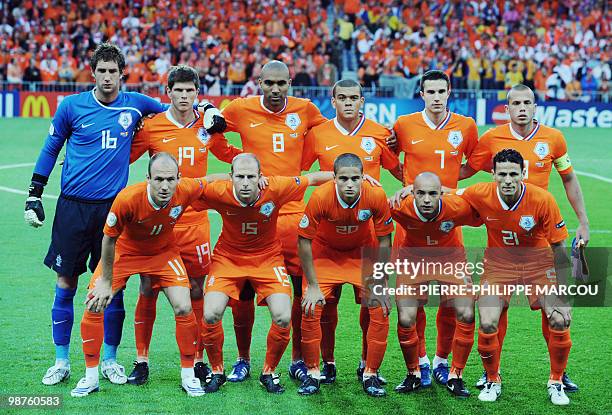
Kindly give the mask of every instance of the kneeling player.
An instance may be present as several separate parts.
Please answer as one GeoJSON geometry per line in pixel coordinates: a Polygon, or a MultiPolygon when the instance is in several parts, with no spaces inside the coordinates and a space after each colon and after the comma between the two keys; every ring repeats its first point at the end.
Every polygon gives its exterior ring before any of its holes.
{"type": "MultiPolygon", "coordinates": [[[[480,226],[481,222],[466,201],[455,195],[447,195],[443,197],[440,180],[435,173],[424,172],[415,177],[413,195],[403,200],[398,209],[392,209],[392,216],[405,231],[402,240],[394,244],[400,248],[398,260],[411,262],[424,267],[417,275],[397,275],[397,286],[413,290],[409,294],[396,297],[398,309],[398,337],[408,371],[406,378],[395,390],[401,393],[411,392],[421,387],[421,375],[419,365],[419,339],[416,326],[417,311],[427,300],[427,294],[422,292],[424,287],[434,280],[440,285],[461,287],[468,283],[470,277],[465,274],[466,257],[459,228],[464,225],[480,226]],[[446,269],[450,267],[458,272],[450,276],[440,271],[442,266],[446,269]]],[[[446,387],[455,396],[468,398],[469,392],[464,385],[462,374],[474,341],[474,306],[472,296],[457,294],[446,296],[455,311],[456,325],[452,346],[453,359],[446,387]]]]}
{"type": "Polygon", "coordinates": [[[199,379],[194,376],[194,361],[197,327],[189,296],[189,282],[179,251],[174,242],[173,228],[186,208],[201,195],[207,183],[200,179],[179,179],[177,160],[167,153],[158,153],[150,159],[147,182],[130,186],[120,192],[112,206],[105,225],[101,260],[92,277],[86,308],[81,324],[81,332],[87,372],[70,394],[74,397],[83,397],[99,390],[99,379],[98,368],[101,344],[103,339],[104,309],[110,302],[114,294],[123,289],[131,275],[140,274],[152,279],[152,286],[163,290],[174,310],[176,325],[176,337],[181,357],[181,385],[190,397],[204,394],[199,379]]]}
{"type": "Polygon", "coordinates": [[[277,221],[281,207],[288,202],[302,200],[307,187],[331,180],[333,176],[331,172],[318,172],[299,177],[271,177],[267,188],[260,191],[257,183],[261,176],[259,161],[253,154],[245,153],[234,158],[231,171],[232,183],[218,183],[205,189],[202,199],[193,205],[196,210],[215,209],[221,214],[223,223],[222,231],[215,248],[208,278],[205,285],[203,339],[212,371],[205,387],[207,393],[216,392],[227,380],[224,373],[222,317],[230,299],[239,300],[241,290],[248,281],[258,295],[258,305],[267,304],[273,319],[267,340],[267,352],[260,382],[270,393],[281,393],[285,390],[280,384],[278,375],[274,372],[289,342],[291,310],[291,283],[286,272],[281,251],[281,244],[277,234],[277,221]]]}
{"type": "MultiPolygon", "coordinates": [[[[309,395],[318,392],[321,376],[319,365],[321,334],[320,320],[325,300],[345,283],[351,284],[362,292],[361,298],[365,298],[362,276],[362,248],[378,244],[383,252],[387,252],[387,258],[378,259],[386,263],[391,245],[392,221],[385,193],[382,188],[363,183],[363,163],[357,155],[346,153],[337,157],[334,163],[334,182],[325,184],[312,194],[299,227],[298,249],[306,279],[303,284],[302,349],[309,374],[298,389],[298,394],[309,395]]],[[[377,374],[386,350],[389,325],[388,318],[389,308],[388,301],[377,304],[368,300],[368,310],[370,321],[367,333],[368,352],[362,380],[364,391],[371,396],[382,396],[386,395],[377,374]]]]}
{"type": "MultiPolygon", "coordinates": [[[[496,183],[481,183],[466,188],[463,196],[483,219],[487,229],[488,241],[485,253],[485,272],[481,283],[493,288],[516,284],[524,284],[529,287],[556,286],[557,282],[565,283],[569,267],[569,261],[563,245],[568,233],[555,200],[549,192],[531,184],[523,182],[525,167],[523,157],[516,150],[504,149],[496,154],[493,160],[493,177],[496,183]]],[[[548,346],[551,367],[548,385],[548,393],[552,403],[558,405],[568,405],[569,401],[564,389],[562,378],[572,344],[569,329],[571,318],[570,306],[555,294],[535,296],[535,292],[530,298],[532,307],[538,305],[543,308],[549,323],[550,335],[548,346]]],[[[504,305],[508,303],[509,295],[481,292],[479,299],[480,326],[479,330],[478,347],[487,376],[487,383],[479,395],[481,401],[496,401],[501,393],[501,380],[499,373],[498,323],[504,305]]]]}

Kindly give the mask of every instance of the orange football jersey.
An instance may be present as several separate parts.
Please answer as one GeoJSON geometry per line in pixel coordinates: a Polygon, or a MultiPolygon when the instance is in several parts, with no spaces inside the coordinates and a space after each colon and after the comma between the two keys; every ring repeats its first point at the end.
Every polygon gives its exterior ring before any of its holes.
{"type": "Polygon", "coordinates": [[[535,122],[534,129],[525,137],[520,136],[512,127],[510,123],[490,129],[481,138],[474,151],[468,159],[468,165],[475,170],[482,170],[491,171],[493,156],[503,149],[511,148],[521,153],[525,161],[525,173],[524,181],[547,190],[553,164],[561,176],[574,171],[567,153],[567,145],[563,134],[557,129],[545,126],[535,122]]]}
{"type": "Polygon", "coordinates": [[[393,231],[393,225],[386,195],[381,187],[375,187],[367,182],[363,182],[359,198],[350,206],[340,199],[334,182],[328,182],[315,189],[309,200],[298,229],[298,235],[308,239],[314,240],[323,246],[342,251],[350,250],[370,245],[377,244],[372,235],[372,224],[376,236],[390,235],[393,231]]]}
{"type": "Polygon", "coordinates": [[[308,179],[304,177],[282,177],[271,176],[269,180],[269,185],[261,191],[257,200],[252,205],[245,205],[237,199],[232,182],[228,181],[221,181],[209,184],[205,189],[201,198],[191,205],[197,210],[213,209],[220,213],[223,221],[222,229],[217,243],[213,251],[214,255],[220,254],[225,256],[245,258],[246,253],[250,256],[266,254],[276,254],[280,255],[281,247],[277,232],[277,219],[282,206],[292,201],[302,200],[308,184],[308,179]]]}
{"type": "Polygon", "coordinates": [[[117,196],[112,205],[105,224],[104,233],[111,237],[118,237],[117,244],[118,251],[123,254],[140,255],[154,255],[168,249],[174,242],[173,228],[189,205],[195,200],[199,198],[206,187],[206,182],[201,179],[185,178],[179,180],[175,193],[169,202],[164,207],[156,206],[149,194],[148,184],[144,182],[129,186],[122,190],[117,196]]]}
{"type": "Polygon", "coordinates": [[[413,183],[416,176],[425,171],[433,172],[438,175],[443,186],[456,189],[463,157],[469,158],[478,142],[478,132],[476,124],[472,118],[463,116],[449,111],[444,120],[438,125],[433,124],[424,111],[401,116],[397,119],[394,128],[398,141],[398,150],[405,152],[404,167],[404,184],[408,185],[413,183]]]}
{"type": "MultiPolygon", "coordinates": [[[[486,226],[488,238],[487,248],[543,248],[564,240],[569,236],[557,203],[549,192],[535,185],[527,183],[522,184],[520,197],[513,206],[508,206],[501,198],[496,183],[490,182],[476,184],[458,192],[478,213],[486,226]]],[[[529,250],[521,250],[522,255],[529,254],[529,250]]]]}
{"type": "MultiPolygon", "coordinates": [[[[292,97],[287,98],[284,108],[274,114],[263,105],[263,96],[254,96],[246,98],[238,98],[229,103],[222,111],[228,125],[227,130],[240,133],[243,148],[245,152],[254,153],[260,161],[262,173],[267,176],[297,176],[301,175],[300,164],[304,143],[304,137],[312,127],[327,121],[321,114],[319,110],[310,100],[292,97]]],[[[302,201],[297,201],[284,206],[280,213],[298,213],[303,211],[304,206],[302,201]]]]}
{"type": "Polygon", "coordinates": [[[311,129],[306,138],[302,160],[302,170],[308,171],[314,162],[318,159],[321,171],[333,171],[333,165],[335,158],[344,153],[352,153],[358,155],[363,162],[364,172],[377,180],[380,180],[380,170],[381,166],[388,170],[392,170],[398,166],[399,160],[396,154],[390,150],[384,139],[392,134],[389,130],[376,122],[369,120],[362,114],[359,124],[353,131],[347,131],[338,123],[337,118],[330,120],[311,129]]]}
{"type": "Polygon", "coordinates": [[[439,202],[439,212],[435,218],[427,220],[418,210],[413,196],[409,196],[403,200],[400,207],[391,209],[392,218],[404,228],[404,239],[399,242],[399,247],[463,247],[461,228],[463,225],[479,227],[482,222],[475,211],[471,207],[469,203],[458,196],[450,194],[442,197],[439,202]]]}

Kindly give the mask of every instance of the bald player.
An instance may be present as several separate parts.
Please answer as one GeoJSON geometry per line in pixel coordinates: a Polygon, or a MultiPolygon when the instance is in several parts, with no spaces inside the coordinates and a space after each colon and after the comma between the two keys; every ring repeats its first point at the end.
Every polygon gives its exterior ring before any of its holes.
{"type": "MultiPolygon", "coordinates": [[[[469,156],[466,164],[462,166],[460,179],[471,177],[478,170],[492,171],[492,161],[495,154],[505,148],[512,148],[521,153],[525,163],[524,181],[544,189],[548,188],[550,176],[553,166],[561,177],[567,198],[576,214],[579,224],[575,235],[576,240],[586,245],[589,239],[589,223],[580,184],[569,158],[566,141],[562,132],[557,129],[542,125],[534,118],[536,106],[534,92],[528,87],[519,83],[508,92],[506,110],[510,118],[510,123],[490,129],[482,136],[473,153],[469,156]]],[[[500,354],[505,335],[507,323],[507,308],[500,318],[500,354]]],[[[568,393],[578,391],[578,386],[564,373],[563,382],[568,393]]],[[[542,327],[545,340],[549,341],[548,321],[542,308],[542,327]]],[[[484,377],[478,382],[477,387],[483,387],[484,377]]]]}
{"type": "MultiPolygon", "coordinates": [[[[228,124],[228,131],[238,132],[241,138],[243,150],[255,154],[260,161],[262,173],[267,176],[297,176],[301,174],[300,166],[305,136],[311,128],[326,121],[316,106],[307,99],[288,97],[291,80],[287,66],[282,62],[273,60],[263,66],[259,80],[259,85],[264,95],[236,99],[223,109],[223,114],[228,124]]],[[[291,377],[304,378],[306,371],[302,358],[300,346],[301,342],[300,328],[301,318],[301,270],[297,253],[297,228],[304,209],[304,201],[296,200],[283,206],[280,212],[278,223],[278,235],[282,244],[282,251],[287,271],[291,277],[294,293],[292,316],[293,339],[292,344],[292,362],[289,373],[291,377]]],[[[250,372],[250,349],[251,335],[254,319],[252,295],[247,301],[233,301],[232,310],[234,317],[236,337],[238,348],[238,358],[227,380],[238,382],[245,380],[250,372]]]]}
{"type": "MultiPolygon", "coordinates": [[[[457,286],[471,283],[471,275],[465,272],[467,260],[460,231],[461,225],[480,226],[482,223],[468,203],[460,197],[452,194],[442,196],[442,186],[438,176],[431,172],[423,172],[416,176],[413,187],[413,196],[408,197],[391,210],[393,218],[405,230],[403,238],[396,244],[399,248],[398,258],[416,263],[433,264],[440,263],[452,265],[455,272],[450,275],[435,272],[416,275],[397,275],[397,287],[404,286],[412,287],[417,293],[410,295],[397,296],[398,316],[398,338],[409,374],[395,390],[402,393],[412,392],[421,386],[421,376],[419,364],[419,338],[416,330],[417,310],[427,302],[427,294],[422,294],[421,287],[434,281],[443,286],[457,286]]],[[[474,304],[472,296],[446,295],[447,303],[454,308],[457,321],[452,347],[453,359],[446,387],[453,396],[465,398],[470,395],[463,382],[463,372],[474,341],[474,304]]]]}
{"type": "Polygon", "coordinates": [[[317,172],[295,177],[275,176],[269,177],[269,186],[263,190],[258,190],[258,182],[261,176],[260,164],[256,156],[250,153],[245,153],[235,157],[232,163],[231,174],[232,182],[217,183],[204,189],[202,198],[192,205],[197,210],[214,209],[221,215],[223,222],[221,234],[215,248],[210,270],[205,286],[203,339],[213,374],[208,377],[205,389],[207,393],[217,392],[226,380],[224,370],[222,317],[230,299],[238,300],[247,281],[256,292],[258,305],[268,305],[272,320],[267,339],[267,350],[263,369],[259,380],[269,393],[284,393],[276,368],[289,342],[291,311],[291,286],[282,255],[277,225],[282,207],[290,202],[302,200],[308,185],[317,185],[333,179],[331,172],[317,172]]]}

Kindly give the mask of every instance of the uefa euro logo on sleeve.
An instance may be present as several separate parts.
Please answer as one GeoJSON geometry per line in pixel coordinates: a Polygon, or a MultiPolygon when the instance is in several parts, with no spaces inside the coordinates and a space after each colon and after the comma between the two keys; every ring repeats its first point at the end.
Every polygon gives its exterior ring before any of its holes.
{"type": "Polygon", "coordinates": [[[205,128],[202,127],[198,129],[197,133],[197,137],[200,142],[204,145],[207,145],[210,139],[210,135],[205,128]]]}
{"type": "Polygon", "coordinates": [[[447,220],[449,221],[442,221],[440,225],[440,229],[442,232],[449,233],[454,227],[454,222],[451,220],[447,220]]]}
{"type": "Polygon", "coordinates": [[[174,219],[177,219],[181,213],[183,209],[181,205],[173,207],[172,207],[168,215],[174,219]]]}
{"type": "Polygon", "coordinates": [[[270,217],[273,212],[275,207],[274,203],[270,201],[262,205],[260,209],[260,213],[267,217],[270,217]]]}
{"type": "Polygon", "coordinates": [[[358,215],[358,220],[362,222],[364,222],[368,220],[372,215],[372,214],[371,210],[367,209],[363,210],[359,210],[358,215]]]}
{"type": "Polygon", "coordinates": [[[536,223],[534,217],[530,215],[525,215],[527,216],[521,216],[519,223],[519,226],[528,232],[535,227],[536,223]]]}
{"type": "Polygon", "coordinates": [[[127,130],[132,123],[133,119],[131,113],[127,111],[124,111],[119,114],[118,124],[125,130],[127,130]]]}

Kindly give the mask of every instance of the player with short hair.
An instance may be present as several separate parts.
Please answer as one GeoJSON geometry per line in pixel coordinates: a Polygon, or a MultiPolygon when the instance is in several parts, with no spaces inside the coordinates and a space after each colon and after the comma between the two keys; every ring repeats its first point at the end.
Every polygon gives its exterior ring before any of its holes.
{"type": "Polygon", "coordinates": [[[229,176],[221,175],[199,179],[188,178],[180,180],[178,161],[169,153],[158,153],[150,159],[147,176],[147,181],[130,186],[120,192],[112,205],[105,224],[101,260],[94,272],[90,283],[86,309],[81,322],[81,332],[86,364],[85,375],[71,392],[72,397],[83,397],[99,390],[98,367],[104,328],[104,316],[102,312],[111,302],[114,295],[124,289],[130,276],[137,273],[150,278],[153,287],[163,290],[174,310],[176,325],[176,337],[181,356],[181,386],[189,396],[199,396],[204,394],[200,381],[194,374],[194,361],[198,330],[189,295],[189,279],[174,239],[173,228],[187,207],[201,195],[208,183],[229,176]]]}
{"type": "MultiPolygon", "coordinates": [[[[449,77],[443,71],[431,70],[422,75],[420,95],[425,105],[423,111],[398,117],[393,129],[397,137],[399,151],[404,153],[404,185],[411,186],[419,173],[428,171],[434,173],[439,177],[444,190],[457,188],[462,159],[471,155],[478,141],[478,132],[476,124],[471,117],[466,117],[450,111],[448,107],[448,100],[451,94],[449,77]]],[[[440,305],[436,319],[437,333],[437,346],[433,364],[433,375],[437,382],[445,384],[449,374],[448,356],[451,351],[456,320],[453,307],[440,305]]],[[[431,366],[426,351],[424,334],[426,323],[426,316],[423,308],[419,308],[417,319],[417,331],[419,335],[419,359],[423,388],[431,385],[431,366]]],[[[396,231],[394,247],[403,239],[403,227],[396,231]]]]}
{"type": "Polygon", "coordinates": [[[369,314],[369,328],[366,339],[368,350],[362,380],[364,391],[371,396],[382,396],[387,395],[379,380],[378,371],[383,359],[387,344],[390,306],[387,302],[375,303],[365,291],[367,282],[362,275],[362,249],[378,245],[381,251],[379,261],[384,262],[388,260],[393,225],[385,193],[382,188],[363,182],[364,168],[361,157],[351,153],[343,153],[336,158],[333,165],[334,181],[321,186],[313,192],[299,226],[298,250],[306,279],[303,283],[302,348],[309,374],[299,387],[298,394],[309,395],[319,392],[321,372],[319,366],[321,335],[321,317],[326,299],[336,296],[343,284],[348,283],[358,290],[362,299],[362,306],[369,314]]]}
{"type": "MultiPolygon", "coordinates": [[[[130,146],[137,122],[144,115],[164,111],[164,106],[154,99],[138,93],[119,91],[125,65],[125,59],[119,48],[109,42],[98,45],[91,58],[92,75],[96,85],[93,90],[65,97],[59,106],[49,128],[49,132],[35,166],[25,206],[24,218],[27,224],[34,227],[42,226],[45,216],[41,199],[44,187],[62,148],[66,142],[66,155],[62,170],[61,193],[57,203],[53,225],[51,243],[44,264],[58,273],[55,296],[51,313],[53,338],[56,348],[56,362],[41,379],[44,385],[53,385],[68,379],[70,374],[69,347],[74,317],[73,301],[77,288],[78,276],[86,272],[88,256],[90,270],[94,270],[100,258],[102,231],[105,219],[115,196],[127,184],[130,146]]],[[[122,295],[119,291],[105,311],[106,332],[102,373],[113,383],[125,383],[127,379],[123,367],[116,362],[116,351],[121,339],[123,321],[125,316],[122,295]]],[[[213,115],[212,130],[223,130],[225,123],[220,115],[213,115]]]]}
{"type": "MultiPolygon", "coordinates": [[[[570,161],[566,141],[562,132],[557,129],[540,124],[534,117],[536,108],[535,95],[529,87],[519,84],[509,90],[507,97],[506,111],[511,119],[509,123],[493,128],[484,133],[474,151],[468,158],[466,164],[462,166],[460,179],[470,177],[479,170],[492,171],[492,160],[495,154],[505,148],[512,148],[520,152],[525,161],[525,170],[524,181],[547,190],[553,165],[561,177],[567,198],[576,214],[579,224],[576,233],[576,242],[581,240],[586,244],[589,239],[589,222],[579,181],[570,161]]],[[[507,309],[505,309],[500,319],[500,354],[507,326],[507,309]]],[[[579,388],[565,373],[563,379],[566,392],[576,392],[579,388]]],[[[542,327],[545,340],[549,342],[548,323],[543,309],[542,311],[542,327]]],[[[484,374],[476,386],[483,387],[484,374]]]]}
{"type": "Polygon", "coordinates": [[[232,183],[217,183],[206,188],[201,199],[192,206],[197,210],[214,209],[221,215],[223,222],[221,234],[215,247],[208,277],[205,284],[203,338],[212,372],[205,387],[207,393],[216,392],[226,381],[223,358],[223,335],[222,317],[230,299],[238,300],[244,286],[248,281],[257,294],[258,305],[267,305],[271,314],[272,322],[267,339],[267,351],[260,382],[269,393],[281,393],[285,391],[275,370],[289,342],[291,311],[291,283],[286,271],[277,230],[277,223],[282,207],[290,202],[302,200],[308,185],[318,185],[332,179],[332,173],[319,172],[293,177],[274,176],[269,178],[269,186],[263,190],[258,190],[258,182],[261,177],[259,160],[252,153],[244,153],[233,158],[231,172],[232,183]]]}
{"type": "MultiPolygon", "coordinates": [[[[361,111],[365,101],[361,85],[354,80],[344,79],[335,83],[331,90],[331,103],[336,111],[336,117],[311,129],[306,136],[302,158],[302,170],[308,171],[315,161],[319,161],[320,171],[332,171],[336,158],[343,153],[353,153],[361,159],[364,173],[379,181],[381,168],[389,170],[398,180],[402,181],[402,166],[396,154],[390,149],[384,139],[391,134],[388,129],[374,121],[367,119],[361,111]]],[[[320,379],[321,383],[329,384],[335,381],[337,372],[334,357],[335,331],[338,321],[338,305],[341,289],[333,296],[328,296],[321,316],[322,332],[321,352],[323,363],[320,379]]],[[[362,329],[362,355],[357,371],[358,380],[362,381],[367,355],[367,335],[369,323],[368,307],[363,306],[360,313],[360,325],[362,329]]],[[[359,291],[356,287],[356,303],[363,303],[358,297],[359,291]]],[[[385,380],[380,378],[384,385],[385,380]]]]}
{"type": "MultiPolygon", "coordinates": [[[[538,295],[535,287],[548,287],[566,283],[570,266],[564,243],[568,233],[558,206],[550,193],[533,184],[523,182],[525,171],[524,159],[519,152],[513,149],[503,149],[493,157],[493,182],[476,184],[464,190],[462,196],[482,218],[487,229],[488,240],[484,260],[484,272],[480,286],[493,288],[510,284],[532,285],[534,292],[529,297],[531,304],[541,306],[547,318],[550,335],[548,345],[551,367],[548,385],[548,393],[552,403],[556,405],[569,405],[569,399],[565,393],[562,379],[572,343],[570,336],[571,308],[567,302],[553,293],[538,295]]],[[[480,322],[478,338],[478,349],[486,371],[487,381],[479,395],[480,401],[496,401],[501,393],[501,379],[499,375],[500,357],[498,338],[498,324],[501,313],[510,296],[499,296],[482,292],[478,303],[480,322]]]]}
{"type": "MultiPolygon", "coordinates": [[[[263,65],[258,82],[263,95],[235,99],[223,109],[223,114],[228,123],[228,131],[239,132],[244,151],[255,154],[261,163],[263,174],[267,176],[297,176],[301,175],[300,164],[304,143],[304,137],[311,128],[328,120],[310,100],[288,96],[291,81],[289,69],[283,62],[273,60],[263,65]]],[[[301,300],[301,270],[297,253],[297,228],[304,209],[304,201],[295,201],[285,204],[280,212],[278,223],[278,235],[282,244],[282,251],[287,271],[291,277],[294,293],[292,313],[292,363],[289,370],[290,376],[302,380],[306,372],[300,348],[301,300]]],[[[238,351],[238,357],[227,380],[236,382],[243,381],[250,375],[250,351],[251,335],[254,322],[253,290],[247,285],[240,301],[231,301],[238,351]]]]}
{"type": "MultiPolygon", "coordinates": [[[[415,263],[431,264],[442,263],[447,267],[450,263],[457,274],[448,275],[438,272],[422,272],[418,275],[398,275],[396,287],[405,286],[414,288],[418,293],[396,297],[398,312],[398,338],[409,374],[395,390],[402,393],[412,392],[421,386],[421,375],[419,365],[419,339],[416,328],[418,307],[422,307],[427,301],[427,294],[421,294],[420,288],[435,280],[440,285],[465,285],[471,283],[471,276],[463,271],[467,262],[460,229],[462,225],[479,226],[483,223],[475,214],[468,203],[460,197],[452,194],[442,196],[442,185],[436,173],[424,172],[416,176],[412,191],[413,195],[406,198],[391,209],[392,218],[405,230],[403,240],[398,241],[398,259],[415,263]]],[[[464,398],[470,395],[463,381],[463,372],[474,342],[474,301],[470,295],[449,295],[446,300],[454,308],[457,321],[452,346],[453,359],[446,386],[450,393],[458,397],[464,398]]]]}
{"type": "MultiPolygon", "coordinates": [[[[160,152],[171,153],[178,161],[181,177],[199,177],[207,173],[208,154],[211,153],[221,160],[230,163],[235,156],[243,151],[228,144],[221,133],[209,134],[203,126],[203,117],[191,106],[198,96],[200,83],[198,73],[194,68],[180,64],[169,71],[166,91],[171,103],[170,108],[150,119],[145,120],[143,129],[135,136],[130,159],[131,163],[148,151],[150,156],[160,152]]],[[[203,283],[210,264],[211,254],[208,215],[206,211],[198,212],[189,207],[174,228],[175,239],[191,284],[191,301],[198,327],[202,325],[203,305],[203,283]]],[[[145,383],[149,376],[148,354],[156,313],[156,306],[159,290],[153,290],[151,286],[151,278],[141,276],[141,289],[135,312],[135,335],[137,354],[134,369],[128,377],[128,382],[137,385],[145,383]]],[[[209,371],[203,360],[203,343],[199,337],[196,355],[195,374],[203,383],[209,371]]]]}

